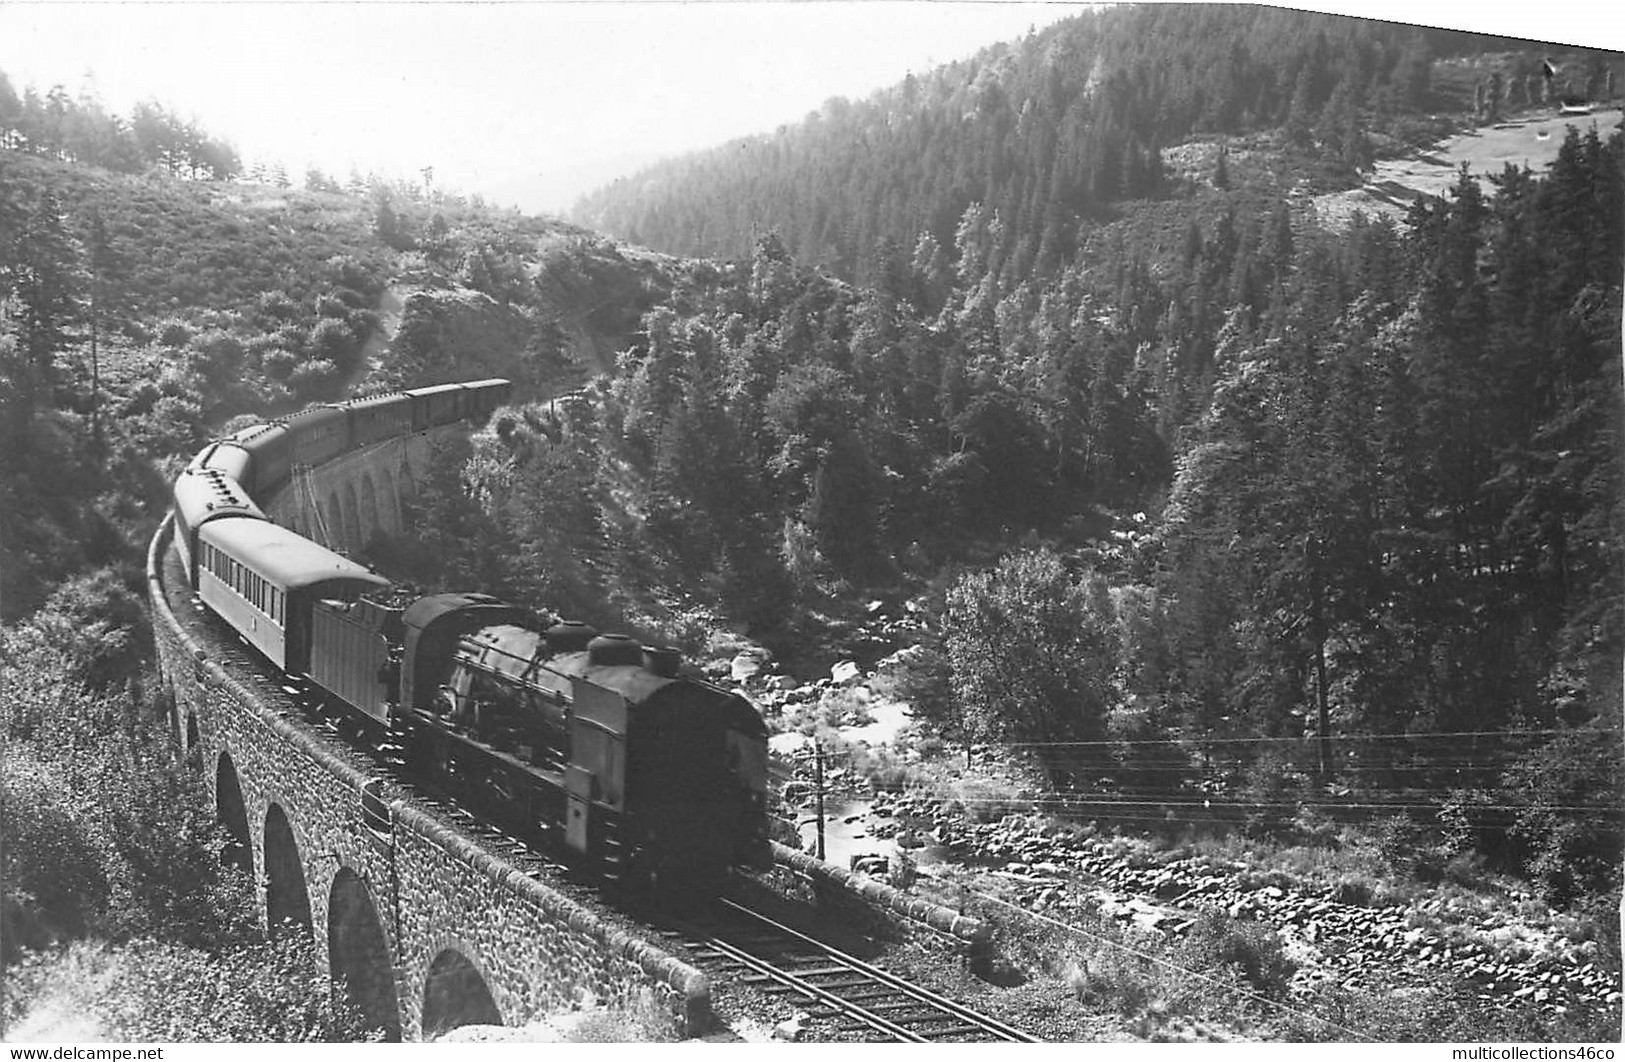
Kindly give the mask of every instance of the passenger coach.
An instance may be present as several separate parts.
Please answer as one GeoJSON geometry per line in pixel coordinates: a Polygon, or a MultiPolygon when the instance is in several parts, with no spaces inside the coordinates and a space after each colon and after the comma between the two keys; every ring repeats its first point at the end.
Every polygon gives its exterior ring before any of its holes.
{"type": "Polygon", "coordinates": [[[358,564],[269,521],[252,519],[212,520],[197,530],[196,589],[202,601],[221,616],[277,666],[296,675],[306,672],[310,659],[312,606],[317,599],[355,601],[365,592],[389,587],[389,581],[358,564]]]}

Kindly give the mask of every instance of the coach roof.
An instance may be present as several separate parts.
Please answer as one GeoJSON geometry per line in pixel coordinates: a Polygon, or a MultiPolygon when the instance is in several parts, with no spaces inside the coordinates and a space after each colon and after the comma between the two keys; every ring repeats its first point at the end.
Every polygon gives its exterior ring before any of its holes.
{"type": "Polygon", "coordinates": [[[366,568],[287,529],[263,520],[238,519],[211,521],[199,531],[200,540],[215,546],[286,590],[296,590],[334,579],[354,580],[382,587],[390,585],[389,581],[366,568]]]}

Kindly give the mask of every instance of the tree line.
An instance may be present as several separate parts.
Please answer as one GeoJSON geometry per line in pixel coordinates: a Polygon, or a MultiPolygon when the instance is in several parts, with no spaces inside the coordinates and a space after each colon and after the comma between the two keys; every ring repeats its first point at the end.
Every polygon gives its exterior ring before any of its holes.
{"type": "MultiPolygon", "coordinates": [[[[1435,111],[1465,112],[1494,85],[1495,110],[1539,99],[1543,54],[1524,42],[1257,6],[1160,5],[1120,6],[1079,15],[1016,42],[991,46],[975,57],[916,75],[862,100],[832,99],[799,123],[656,165],[583,198],[573,215],[584,224],[671,253],[744,259],[760,233],[774,229],[797,258],[851,280],[870,280],[868,253],[882,237],[906,244],[924,230],[946,247],[965,209],[974,202],[1001,218],[1006,279],[1053,275],[1124,202],[1167,196],[1193,179],[1165,159],[1165,150],[1194,138],[1244,141],[1260,137],[1312,181],[1345,183],[1378,152],[1439,135],[1435,111]]],[[[1564,84],[1611,93],[1617,56],[1560,53],[1564,84]]]]}
{"type": "Polygon", "coordinates": [[[170,175],[197,180],[229,180],[239,175],[242,166],[234,147],[153,101],[139,102],[127,118],[107,112],[102,102],[86,92],[74,97],[61,85],[54,86],[43,95],[30,85],[19,95],[8,77],[0,70],[0,148],[87,164],[122,173],[143,173],[157,166],[170,175]]]}

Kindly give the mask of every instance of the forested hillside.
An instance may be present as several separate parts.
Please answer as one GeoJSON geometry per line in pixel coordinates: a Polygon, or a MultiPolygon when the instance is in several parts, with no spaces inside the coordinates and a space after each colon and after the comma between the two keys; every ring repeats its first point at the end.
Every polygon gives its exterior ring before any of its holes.
{"type": "MultiPolygon", "coordinates": [[[[868,280],[869,253],[882,238],[910,246],[923,231],[947,246],[966,208],[976,202],[1000,223],[995,253],[1002,283],[1055,272],[1123,202],[1175,195],[1193,176],[1165,152],[1194,138],[1247,150],[1264,133],[1280,173],[1323,190],[1344,185],[1376,155],[1439,134],[1453,116],[1478,110],[1485,118],[1568,95],[1607,98],[1624,72],[1616,57],[1446,31],[1257,6],[1152,4],[1115,6],[1077,16],[1017,42],[992,46],[973,58],[913,76],[864,100],[832,99],[800,123],[651,167],[584,198],[573,215],[585,225],[671,253],[743,259],[759,235],[776,230],[796,259],[848,279],[868,280]],[[1549,56],[1561,73],[1545,78],[1542,64],[1549,56]]],[[[1227,183],[1224,163],[1208,163],[1197,179],[1227,183]]]]}
{"type": "MultiPolygon", "coordinates": [[[[624,535],[627,496],[649,552],[693,573],[760,636],[793,659],[852,596],[934,585],[939,638],[909,681],[947,733],[1033,748],[1063,791],[1086,791],[1103,777],[1153,803],[1223,791],[1222,808],[1350,807],[1411,811],[1532,876],[1555,901],[1618,888],[1622,656],[1620,321],[1625,132],[1571,129],[1549,168],[1460,178],[1444,198],[1422,198],[1401,222],[1359,220],[1345,232],[1323,231],[1300,189],[1346,180],[1385,143],[1614,91],[1618,55],[1556,53],[1547,79],[1538,47],[1278,11],[1154,6],[1085,17],[853,104],[836,101],[801,126],[655,169],[586,203],[583,214],[665,246],[733,255],[758,231],[746,260],[696,266],[620,363],[599,421],[567,427],[598,454],[574,473],[609,500],[582,534],[624,535]],[[1209,136],[1207,153],[1176,142],[1209,136]]],[[[480,456],[484,477],[526,465],[497,447],[480,456]]],[[[528,524],[510,513],[498,531],[525,541],[528,524]]]]}
{"type": "Polygon", "coordinates": [[[126,118],[57,90],[18,98],[0,73],[0,622],[0,689],[4,689],[0,930],[5,981],[0,1026],[8,1040],[353,1040],[367,1037],[359,1015],[338,1000],[303,937],[266,938],[254,913],[254,884],[218,859],[221,841],[200,776],[178,754],[151,665],[142,562],[178,466],[233,422],[257,421],[347,394],[503,373],[529,398],[576,386],[611,356],[667,282],[656,256],[623,254],[590,232],[487,208],[476,199],[372,177],[343,190],[321,174],[307,174],[303,190],[278,173],[243,182],[231,146],[148,105],[126,118]]]}
{"type": "Polygon", "coordinates": [[[652,256],[628,257],[581,229],[487,208],[476,200],[376,178],[348,192],[313,174],[306,189],[214,179],[212,171],[158,167],[132,175],[75,160],[75,147],[31,133],[26,140],[0,116],[0,133],[23,148],[0,151],[0,367],[0,429],[7,461],[0,478],[0,617],[18,619],[38,605],[62,575],[136,556],[142,534],[161,514],[163,463],[189,455],[236,415],[270,416],[348,394],[489,375],[509,375],[527,398],[575,385],[612,360],[650,299],[665,288],[664,266],[652,256]]]}

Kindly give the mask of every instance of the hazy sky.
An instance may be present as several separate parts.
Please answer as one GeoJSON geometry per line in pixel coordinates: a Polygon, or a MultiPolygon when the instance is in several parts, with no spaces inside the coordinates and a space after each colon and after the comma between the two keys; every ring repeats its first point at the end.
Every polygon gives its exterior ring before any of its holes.
{"type": "MultiPolygon", "coordinates": [[[[136,100],[153,99],[233,143],[246,160],[282,160],[297,182],[311,163],[342,179],[354,168],[402,177],[433,165],[438,184],[506,200],[518,180],[547,176],[554,198],[573,194],[590,174],[593,184],[631,161],[698,148],[796,121],[834,95],[855,97],[1078,12],[1082,4],[943,0],[846,0],[842,2],[527,2],[485,3],[321,2],[93,3],[0,1],[0,67],[17,87],[88,89],[116,113],[127,114],[136,100]]],[[[1423,2],[1303,5],[1620,48],[1619,15],[1598,26],[1590,4],[1533,25],[1527,12],[1554,5],[1476,5],[1464,16],[1454,4],[1423,2]]],[[[568,200],[526,206],[567,207],[568,200]]]]}

